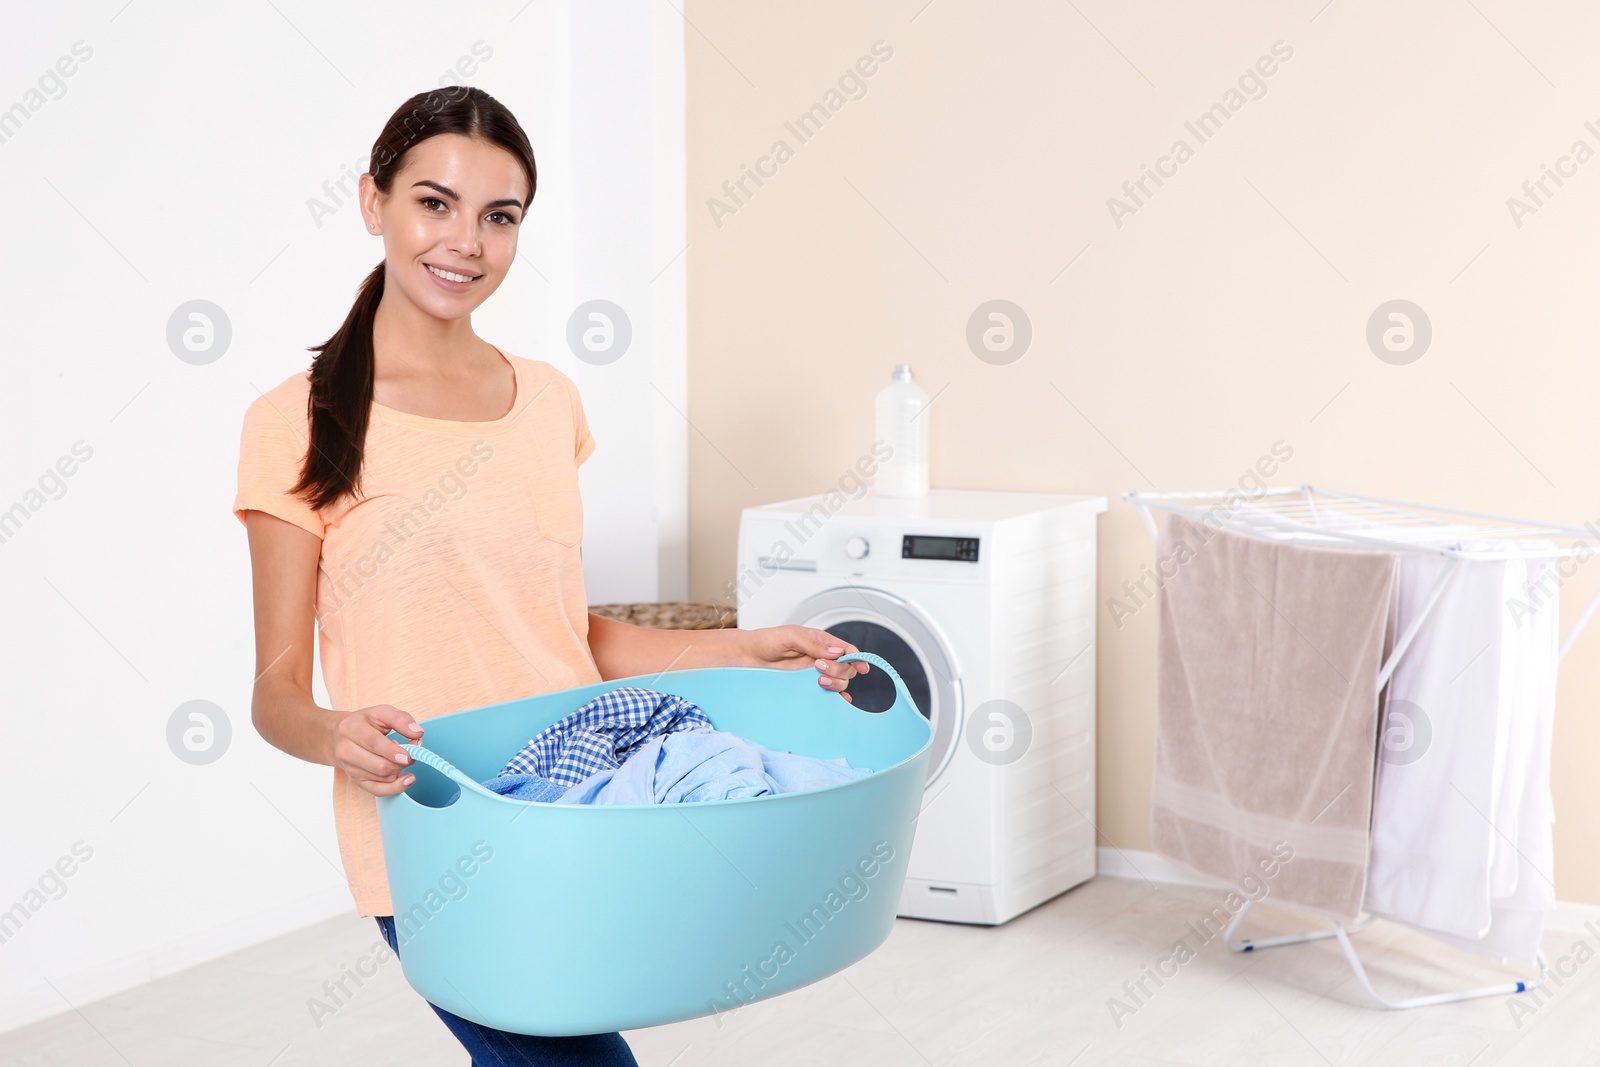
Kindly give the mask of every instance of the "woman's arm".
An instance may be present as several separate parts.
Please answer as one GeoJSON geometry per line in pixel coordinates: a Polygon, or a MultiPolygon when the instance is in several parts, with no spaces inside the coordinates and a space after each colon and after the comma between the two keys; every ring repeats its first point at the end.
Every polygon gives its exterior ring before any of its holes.
{"type": "Polygon", "coordinates": [[[320,708],[311,696],[313,624],[321,539],[300,527],[259,510],[249,510],[246,521],[252,564],[257,677],[252,692],[252,718],[255,728],[270,744],[303,760],[342,768],[366,791],[380,796],[402,791],[413,780],[400,772],[413,761],[386,733],[390,728],[419,739],[423,731],[408,714],[385,704],[353,713],[320,708]]]}
{"type": "Polygon", "coordinates": [[[589,618],[589,646],[602,679],[608,680],[709,666],[752,666],[796,669],[811,665],[820,672],[819,683],[852,700],[844,691],[850,678],[869,669],[865,662],[836,663],[835,657],[858,649],[822,630],[793,624],[759,629],[671,630],[636,626],[590,613],[589,618]]]}
{"type": "Polygon", "coordinates": [[[318,707],[310,696],[313,659],[312,641],[316,574],[321,542],[314,534],[264,512],[251,510],[246,520],[252,564],[253,600],[257,674],[252,695],[252,720],[259,733],[272,745],[301,759],[331,766],[329,751],[334,712],[318,707]]]}

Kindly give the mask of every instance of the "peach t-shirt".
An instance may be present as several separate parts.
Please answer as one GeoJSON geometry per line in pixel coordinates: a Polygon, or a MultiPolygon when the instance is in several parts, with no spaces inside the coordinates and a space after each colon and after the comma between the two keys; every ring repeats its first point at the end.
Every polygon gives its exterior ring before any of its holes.
{"type": "MultiPolygon", "coordinates": [[[[358,500],[347,495],[319,513],[291,494],[307,448],[309,374],[299,372],[253,402],[245,413],[234,512],[243,522],[247,510],[261,510],[302,527],[322,539],[316,603],[323,677],[334,709],[345,711],[389,703],[417,719],[601,681],[588,644],[588,617],[580,554],[582,520],[577,468],[595,449],[576,386],[549,363],[506,356],[514,370],[517,395],[506,416],[486,423],[438,420],[372,404],[358,500]]],[[[393,914],[374,797],[334,767],[332,801],[342,862],[360,916],[393,914]]]]}

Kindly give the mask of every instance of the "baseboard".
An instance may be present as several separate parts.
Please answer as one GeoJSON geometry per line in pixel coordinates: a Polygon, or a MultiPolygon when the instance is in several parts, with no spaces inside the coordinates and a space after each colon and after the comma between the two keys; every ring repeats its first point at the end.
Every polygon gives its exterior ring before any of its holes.
{"type": "Polygon", "coordinates": [[[1200,878],[1179,865],[1152,852],[1102,847],[1097,849],[1097,871],[1099,875],[1194,887],[1217,887],[1222,885],[1221,881],[1211,882],[1200,878]]]}
{"type": "MultiPolygon", "coordinates": [[[[1221,887],[1225,883],[1207,881],[1196,876],[1179,865],[1152,852],[1099,846],[1097,850],[1097,873],[1102,876],[1114,877],[1193,887],[1221,887]]],[[[1555,907],[1545,918],[1546,930],[1568,933],[1586,933],[1600,938],[1600,905],[1557,900],[1555,907]]]]}
{"type": "Polygon", "coordinates": [[[4,1033],[150,982],[341,915],[356,915],[347,886],[340,885],[170,943],[71,975],[49,977],[60,994],[44,983],[0,998],[0,1033],[4,1033]]]}

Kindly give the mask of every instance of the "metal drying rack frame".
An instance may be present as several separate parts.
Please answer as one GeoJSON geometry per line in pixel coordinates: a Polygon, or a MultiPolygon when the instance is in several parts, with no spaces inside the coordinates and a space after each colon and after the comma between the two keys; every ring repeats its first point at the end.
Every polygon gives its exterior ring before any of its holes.
{"type": "MultiPolygon", "coordinates": [[[[1150,510],[1156,509],[1264,539],[1322,547],[1439,555],[1450,561],[1428,591],[1420,613],[1400,636],[1379,671],[1378,688],[1380,694],[1401,658],[1464,561],[1476,559],[1537,558],[1560,559],[1574,555],[1581,543],[1600,555],[1600,530],[1317,488],[1304,484],[1255,491],[1125,492],[1119,498],[1136,506],[1153,541],[1159,546],[1160,532],[1150,510]],[[1558,543],[1552,546],[1466,547],[1474,542],[1503,540],[1511,538],[1538,538],[1558,543]],[[1386,526],[1390,537],[1355,531],[1362,522],[1386,526]]],[[[1348,936],[1366,929],[1377,916],[1369,914],[1353,926],[1331,920],[1331,929],[1258,940],[1234,940],[1254,901],[1246,900],[1225,931],[1224,942],[1238,952],[1336,938],[1362,988],[1380,1007],[1397,1010],[1528,991],[1540,987],[1550,972],[1543,950],[1537,954],[1539,978],[1397,1000],[1386,999],[1375,990],[1348,936]]],[[[1600,590],[1596,590],[1562,641],[1558,658],[1564,657],[1600,605],[1600,590]]]]}

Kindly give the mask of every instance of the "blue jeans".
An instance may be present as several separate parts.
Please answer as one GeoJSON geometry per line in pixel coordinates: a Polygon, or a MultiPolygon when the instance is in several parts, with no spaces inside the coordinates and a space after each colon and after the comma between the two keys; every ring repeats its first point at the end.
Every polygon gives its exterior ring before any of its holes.
{"type": "MultiPolygon", "coordinates": [[[[621,1067],[638,1067],[636,1059],[620,1033],[564,1037],[530,1036],[493,1029],[455,1015],[429,1002],[430,1006],[470,1054],[472,1067],[621,1067]]],[[[399,956],[393,916],[374,916],[391,949],[399,956]]]]}

